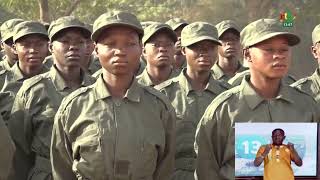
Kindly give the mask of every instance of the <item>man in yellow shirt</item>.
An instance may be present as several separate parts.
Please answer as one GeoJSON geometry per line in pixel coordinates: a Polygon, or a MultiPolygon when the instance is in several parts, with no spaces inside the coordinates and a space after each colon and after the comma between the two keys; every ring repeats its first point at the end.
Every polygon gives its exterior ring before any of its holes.
{"type": "Polygon", "coordinates": [[[255,166],[259,167],[263,161],[264,163],[264,180],[284,180],[282,179],[290,180],[294,180],[294,176],[293,171],[291,165],[291,160],[298,166],[302,166],[302,160],[296,151],[293,144],[289,142],[287,145],[283,144],[283,140],[286,138],[285,133],[282,129],[278,128],[272,131],[272,144],[264,145],[260,147],[255,158],[254,163],[255,166]]]}

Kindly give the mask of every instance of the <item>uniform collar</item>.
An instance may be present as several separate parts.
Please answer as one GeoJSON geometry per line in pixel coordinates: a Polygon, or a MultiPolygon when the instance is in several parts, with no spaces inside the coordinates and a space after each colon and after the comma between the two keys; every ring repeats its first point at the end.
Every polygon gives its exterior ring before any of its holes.
{"type": "MultiPolygon", "coordinates": [[[[151,79],[149,74],[148,73],[147,68],[145,68],[141,74],[140,76],[139,74],[138,80],[140,83],[141,84],[145,86],[151,86],[151,87],[155,86],[151,79]]],[[[170,79],[176,76],[177,76],[178,73],[172,69],[172,70],[168,79],[170,79]]]]}
{"type": "MultiPolygon", "coordinates": [[[[220,79],[225,76],[226,76],[222,69],[218,64],[219,63],[215,63],[212,68],[214,78],[216,79],[220,79]]],[[[241,72],[247,70],[247,68],[245,68],[245,67],[240,64],[242,63],[238,63],[238,67],[236,73],[241,72]]]]}
{"type": "MultiPolygon", "coordinates": [[[[53,83],[55,87],[58,91],[62,91],[66,89],[67,88],[69,88],[66,82],[63,78],[59,71],[58,70],[54,64],[50,69],[50,75],[53,80],[53,83]]],[[[91,85],[93,81],[91,77],[88,75],[82,70],[80,72],[81,75],[80,76],[82,80],[81,85],[82,87],[91,85]]]]}
{"type": "Polygon", "coordinates": [[[90,60],[88,66],[89,64],[88,69],[89,73],[92,73],[93,74],[95,70],[96,65],[96,61],[99,61],[99,59],[92,54],[90,57],[90,60]]]}
{"type": "MultiPolygon", "coordinates": [[[[103,78],[103,74],[100,74],[98,78],[95,84],[94,83],[94,88],[96,100],[104,99],[107,98],[111,97],[111,95],[105,83],[103,78]]],[[[136,79],[134,78],[132,83],[131,84],[124,97],[124,99],[127,99],[134,102],[140,102],[141,94],[143,93],[142,90],[143,90],[141,86],[138,84],[136,79]]]]}
{"type": "Polygon", "coordinates": [[[24,75],[20,68],[19,67],[19,62],[17,62],[12,66],[11,71],[13,74],[14,80],[18,81],[22,81],[26,79],[27,79],[24,75]]]}
{"type": "MultiPolygon", "coordinates": [[[[12,66],[11,67],[7,56],[5,55],[3,59],[3,65],[6,70],[10,70],[12,66]]],[[[16,64],[16,63],[15,62],[15,64],[16,64]]]]}
{"type": "Polygon", "coordinates": [[[154,86],[154,85],[148,73],[146,68],[145,68],[139,77],[139,81],[142,82],[140,83],[146,86],[154,86]]]}
{"type": "Polygon", "coordinates": [[[224,73],[220,66],[216,63],[215,63],[212,68],[213,72],[213,77],[214,75],[215,79],[220,79],[224,76],[226,75],[224,73]]]}
{"type": "MultiPolygon", "coordinates": [[[[11,71],[13,75],[13,79],[16,81],[24,81],[25,79],[29,79],[28,78],[27,76],[26,78],[19,66],[19,62],[17,61],[12,67],[10,70],[11,71]]],[[[42,66],[42,68],[39,74],[45,73],[48,72],[48,68],[47,68],[44,66],[42,66]]]]}
{"type": "MultiPolygon", "coordinates": [[[[246,75],[243,79],[241,85],[240,84],[241,88],[242,94],[244,97],[244,98],[248,105],[251,109],[254,109],[262,102],[266,100],[263,98],[258,94],[256,92],[249,83],[250,79],[250,75],[246,75]]],[[[281,81],[280,89],[279,93],[274,99],[278,100],[281,99],[286,101],[290,103],[293,103],[292,96],[288,85],[285,85],[283,81],[281,81]]]]}
{"type": "MultiPolygon", "coordinates": [[[[220,86],[218,81],[214,79],[211,73],[210,72],[209,80],[205,88],[205,91],[209,91],[215,94],[218,94],[222,92],[223,90],[220,86]]],[[[192,91],[194,91],[192,87],[187,78],[186,72],[186,68],[184,68],[178,77],[179,85],[184,88],[187,95],[192,91]]]]}

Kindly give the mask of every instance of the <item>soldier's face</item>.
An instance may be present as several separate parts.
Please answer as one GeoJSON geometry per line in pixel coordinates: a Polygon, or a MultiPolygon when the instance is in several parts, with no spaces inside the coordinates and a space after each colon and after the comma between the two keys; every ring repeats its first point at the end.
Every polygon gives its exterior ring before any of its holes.
{"type": "Polygon", "coordinates": [[[249,67],[254,74],[258,74],[271,79],[277,79],[281,78],[286,75],[290,66],[291,62],[291,49],[288,44],[288,42],[286,38],[282,36],[278,36],[262,42],[258,44],[253,47],[249,48],[249,53],[245,54],[245,58],[248,62],[249,67]]]}
{"type": "Polygon", "coordinates": [[[1,45],[4,51],[6,56],[8,56],[9,60],[13,62],[14,61],[16,61],[18,57],[17,58],[17,54],[14,53],[14,51],[12,39],[5,42],[2,42],[2,45],[1,45]]]}
{"type": "Polygon", "coordinates": [[[50,49],[54,58],[58,68],[61,67],[79,67],[81,63],[81,61],[84,61],[84,58],[86,50],[86,41],[82,33],[79,29],[72,29],[68,30],[64,31],[65,32],[56,38],[52,43],[50,49]]]}
{"type": "Polygon", "coordinates": [[[143,52],[143,54],[147,62],[150,66],[157,67],[164,67],[171,66],[173,63],[174,56],[175,50],[174,43],[172,39],[165,33],[160,33],[162,32],[159,33],[154,35],[145,45],[143,52]]]}
{"type": "Polygon", "coordinates": [[[135,72],[139,65],[140,59],[142,52],[142,45],[137,32],[131,28],[120,26],[117,26],[106,29],[99,38],[95,48],[95,51],[99,59],[102,66],[107,72],[117,76],[126,75],[133,76],[135,72]]]}
{"type": "Polygon", "coordinates": [[[221,37],[219,38],[222,45],[223,46],[219,46],[218,51],[220,56],[224,57],[225,58],[239,58],[240,54],[240,39],[238,35],[232,30],[227,30],[227,31],[223,33],[221,37]]]}
{"type": "Polygon", "coordinates": [[[217,53],[218,45],[211,41],[207,40],[204,40],[187,47],[184,47],[182,53],[186,56],[187,64],[187,68],[191,69],[193,71],[202,72],[206,72],[210,71],[212,67],[215,62],[217,55],[217,53]]]}
{"type": "Polygon", "coordinates": [[[16,41],[15,46],[15,52],[18,56],[19,62],[19,66],[22,67],[32,67],[36,68],[42,66],[42,63],[44,59],[47,55],[48,49],[48,40],[44,37],[40,35],[28,35],[16,41]]]}

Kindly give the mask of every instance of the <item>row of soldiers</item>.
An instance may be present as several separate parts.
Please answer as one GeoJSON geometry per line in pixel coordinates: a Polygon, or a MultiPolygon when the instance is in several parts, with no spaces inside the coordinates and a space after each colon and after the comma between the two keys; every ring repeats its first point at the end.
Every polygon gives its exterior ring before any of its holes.
{"type": "MultiPolygon", "coordinates": [[[[142,27],[137,17],[129,13],[116,11],[103,14],[95,20],[92,30],[76,18],[69,16],[60,18],[52,22],[47,30],[41,23],[16,19],[10,20],[1,25],[2,44],[5,54],[0,64],[0,98],[1,150],[0,179],[46,179],[138,180],[142,179],[151,180],[181,179],[185,180],[234,179],[234,122],[320,122],[316,99],[319,93],[319,69],[310,77],[300,80],[289,86],[294,81],[292,77],[287,75],[291,60],[291,46],[297,45],[301,41],[297,35],[287,32],[276,19],[261,19],[249,24],[241,31],[235,22],[229,20],[223,21],[215,26],[205,22],[196,22],[190,23],[178,18],[171,19],[167,23],[151,22],[142,27]],[[248,64],[249,70],[242,66],[239,61],[242,44],[244,62],[248,64]]],[[[320,26],[317,26],[312,35],[313,43],[312,52],[317,60],[320,52],[320,26]]]]}

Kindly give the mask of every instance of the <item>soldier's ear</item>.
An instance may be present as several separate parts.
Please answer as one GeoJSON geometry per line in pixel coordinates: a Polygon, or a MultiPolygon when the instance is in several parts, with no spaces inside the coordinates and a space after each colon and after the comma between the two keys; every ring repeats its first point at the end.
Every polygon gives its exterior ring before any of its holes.
{"type": "Polygon", "coordinates": [[[251,60],[251,56],[249,48],[245,48],[244,50],[243,48],[243,54],[244,60],[248,61],[249,62],[253,61],[251,60]]]}
{"type": "Polygon", "coordinates": [[[182,47],[181,49],[181,53],[185,56],[186,55],[185,50],[186,47],[182,47]]]}
{"type": "Polygon", "coordinates": [[[98,47],[96,41],[94,44],[94,51],[97,56],[98,54],[98,47]]]}
{"type": "Polygon", "coordinates": [[[48,48],[51,54],[53,53],[53,43],[52,42],[48,42],[48,48]]]}
{"type": "Polygon", "coordinates": [[[318,53],[317,52],[317,44],[316,44],[312,46],[311,46],[310,50],[311,48],[311,52],[316,60],[318,60],[320,57],[318,53]]]}
{"type": "Polygon", "coordinates": [[[142,54],[145,58],[146,54],[146,50],[144,46],[142,46],[142,54]]]}
{"type": "Polygon", "coordinates": [[[16,44],[14,43],[11,48],[13,49],[14,54],[18,55],[16,54],[18,54],[17,51],[16,44]]]}

